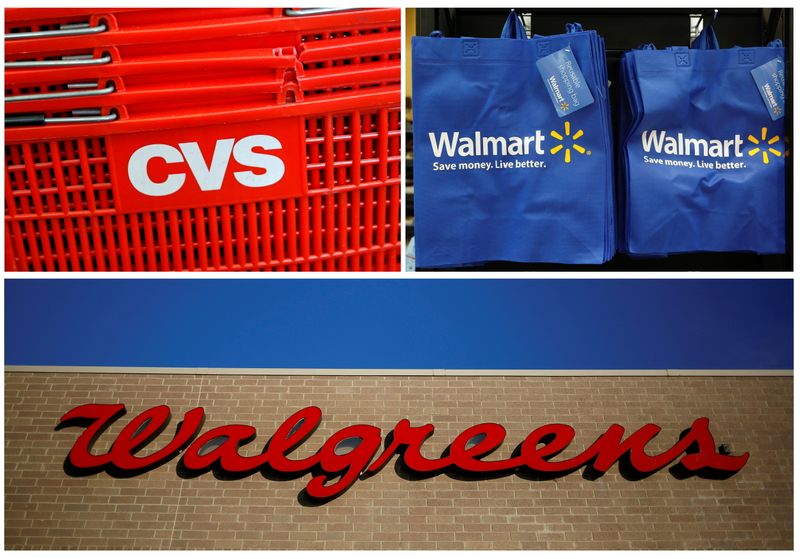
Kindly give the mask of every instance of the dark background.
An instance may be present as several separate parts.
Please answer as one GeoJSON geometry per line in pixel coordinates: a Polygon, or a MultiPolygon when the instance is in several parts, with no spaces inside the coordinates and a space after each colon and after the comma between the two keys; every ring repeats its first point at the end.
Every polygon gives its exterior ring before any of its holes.
{"type": "MultiPolygon", "coordinates": [[[[613,120],[616,126],[619,103],[616,82],[621,54],[642,43],[654,43],[657,48],[689,44],[691,40],[691,15],[702,15],[705,22],[710,22],[716,10],[703,8],[682,9],[548,9],[514,8],[522,16],[531,15],[532,32],[542,35],[563,34],[565,23],[577,21],[586,29],[595,29],[605,39],[613,120]]],[[[700,253],[673,255],[665,258],[634,258],[618,253],[611,261],[601,265],[578,266],[572,265],[499,262],[460,270],[626,270],[681,271],[697,270],[710,271],[788,271],[792,269],[792,206],[792,157],[786,159],[786,216],[787,255],[760,255],[749,253],[700,253]]],[[[791,70],[792,58],[792,9],[742,8],[738,9],[719,9],[714,27],[722,49],[737,46],[762,46],[779,37],[786,47],[785,66],[791,70]]],[[[417,35],[427,35],[434,30],[440,30],[445,36],[498,37],[510,8],[484,8],[472,9],[450,8],[424,9],[417,8],[416,13],[417,35]]],[[[407,188],[407,240],[413,236],[413,188],[407,188]]],[[[786,108],[786,134],[791,140],[793,111],[790,100],[786,108]]],[[[413,186],[413,158],[407,159],[407,187],[413,186]]],[[[792,74],[787,70],[787,97],[792,98],[792,74]]],[[[407,147],[413,146],[411,123],[407,127],[407,147]]]]}

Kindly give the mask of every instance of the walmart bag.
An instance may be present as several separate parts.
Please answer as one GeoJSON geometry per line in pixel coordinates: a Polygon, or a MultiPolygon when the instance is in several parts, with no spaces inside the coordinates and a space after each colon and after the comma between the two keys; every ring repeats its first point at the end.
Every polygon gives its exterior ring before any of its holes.
{"type": "Polygon", "coordinates": [[[621,221],[621,247],[631,254],[650,255],[704,251],[750,251],[764,254],[785,252],[785,189],[783,91],[783,49],[777,41],[766,47],[720,49],[710,25],[692,46],[656,50],[651,44],[625,54],[620,65],[623,93],[620,171],[621,221]]]}
{"type": "Polygon", "coordinates": [[[614,226],[612,152],[605,57],[602,41],[594,31],[583,31],[579,25],[571,24],[564,35],[528,38],[513,11],[500,39],[413,37],[414,172],[416,253],[418,267],[444,267],[496,261],[575,263],[603,263],[614,254],[614,226]]]}

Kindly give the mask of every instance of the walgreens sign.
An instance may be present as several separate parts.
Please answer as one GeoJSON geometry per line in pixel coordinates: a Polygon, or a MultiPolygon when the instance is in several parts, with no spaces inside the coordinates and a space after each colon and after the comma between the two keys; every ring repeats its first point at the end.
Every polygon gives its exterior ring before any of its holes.
{"type": "Polygon", "coordinates": [[[314,432],[320,424],[323,411],[311,405],[292,414],[266,442],[260,454],[240,454],[240,449],[257,438],[255,427],[239,424],[225,425],[201,432],[206,416],[203,408],[194,408],[185,414],[170,442],[160,448],[152,448],[151,443],[170,423],[171,409],[165,405],[150,408],[127,422],[106,453],[95,454],[92,447],[101,434],[126,413],[125,404],[86,404],[74,408],[62,417],[57,429],[78,426],[84,428],[66,457],[65,468],[70,475],[88,475],[104,471],[111,475],[125,477],[141,474],[165,464],[180,455],[177,471],[186,478],[212,471],[219,477],[242,478],[259,472],[268,477],[286,478],[312,474],[305,488],[308,498],[324,501],[338,497],[355,482],[377,473],[395,456],[410,473],[426,477],[454,470],[464,474],[495,477],[523,471],[530,475],[550,478],[568,474],[584,467],[600,477],[618,462],[638,476],[645,477],[673,463],[686,474],[726,477],[735,474],[747,463],[749,453],[735,456],[718,452],[707,418],[697,418],[668,450],[655,454],[647,453],[646,446],[662,431],[658,425],[648,423],[627,436],[622,425],[613,424],[585,449],[570,458],[558,460],[557,455],[569,447],[575,436],[575,430],[566,424],[549,424],[535,428],[507,459],[489,458],[505,439],[506,429],[497,423],[483,423],[470,427],[459,434],[437,459],[424,456],[436,453],[422,447],[436,428],[431,424],[413,426],[408,419],[401,419],[384,439],[380,427],[364,424],[348,426],[331,435],[315,453],[304,458],[290,457],[314,432]]]}

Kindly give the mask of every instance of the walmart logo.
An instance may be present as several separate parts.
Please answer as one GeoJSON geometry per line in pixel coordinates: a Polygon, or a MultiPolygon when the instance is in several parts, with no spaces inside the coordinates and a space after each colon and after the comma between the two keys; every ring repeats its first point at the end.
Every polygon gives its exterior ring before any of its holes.
{"type": "Polygon", "coordinates": [[[789,153],[781,150],[777,144],[781,139],[779,134],[769,135],[767,126],[760,129],[760,139],[752,134],[747,135],[746,141],[753,145],[748,145],[742,135],[737,134],[728,139],[708,138],[699,138],[686,135],[682,132],[672,135],[663,130],[647,130],[642,133],[641,143],[644,153],[677,156],[721,158],[720,159],[742,158],[746,155],[752,157],[758,156],[763,164],[770,164],[770,155],[780,158],[786,157],[789,153]]]}
{"type": "Polygon", "coordinates": [[[564,133],[562,134],[554,130],[550,132],[550,136],[561,142],[550,149],[550,153],[554,155],[564,150],[564,161],[571,164],[572,158],[571,154],[573,150],[581,154],[591,155],[591,151],[586,150],[585,148],[575,142],[585,134],[581,128],[570,136],[571,129],[571,125],[569,121],[564,121],[564,133]],[[566,141],[570,139],[571,147],[564,148],[566,141]]]}
{"type": "Polygon", "coordinates": [[[573,160],[573,152],[583,155],[591,155],[591,151],[582,146],[578,141],[584,136],[584,131],[579,129],[573,133],[570,121],[565,121],[563,131],[551,130],[549,136],[559,142],[548,150],[545,145],[548,139],[541,130],[536,130],[533,134],[526,136],[499,136],[487,135],[480,131],[476,131],[470,135],[462,135],[459,131],[452,132],[428,133],[428,137],[434,157],[439,158],[445,157],[452,158],[456,157],[467,158],[483,156],[505,157],[510,156],[542,156],[548,152],[552,155],[563,154],[563,161],[570,164],[573,160]]]}
{"type": "Polygon", "coordinates": [[[746,138],[752,143],[756,145],[747,152],[749,156],[755,156],[760,153],[763,164],[768,164],[770,160],[768,155],[771,154],[777,157],[781,157],[785,154],[771,146],[777,143],[780,139],[779,135],[774,135],[767,141],[768,131],[767,127],[762,127],[760,140],[756,138],[751,134],[746,138]]]}

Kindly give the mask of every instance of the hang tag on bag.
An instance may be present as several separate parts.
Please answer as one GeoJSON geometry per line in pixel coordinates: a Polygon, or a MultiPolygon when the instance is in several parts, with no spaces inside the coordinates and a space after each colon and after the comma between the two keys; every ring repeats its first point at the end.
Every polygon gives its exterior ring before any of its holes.
{"type": "Polygon", "coordinates": [[[536,64],[552,102],[559,117],[564,117],[593,103],[594,99],[578,64],[570,48],[564,48],[537,60],[536,64]]]}
{"type": "Polygon", "coordinates": [[[785,87],[784,64],[782,58],[777,57],[768,62],[751,70],[751,73],[759,90],[761,96],[773,121],[784,117],[785,93],[785,87]]]}

